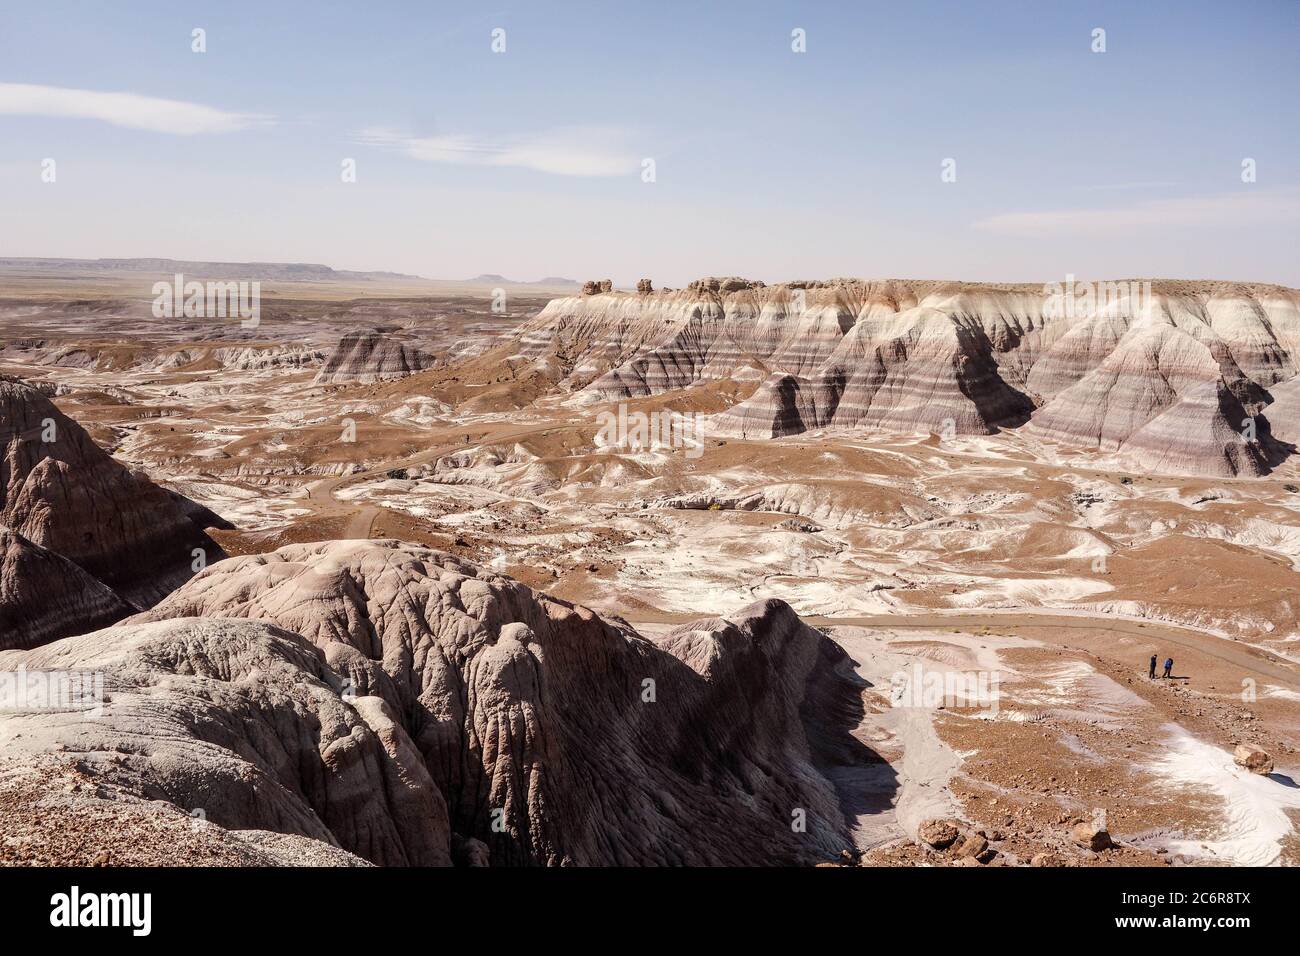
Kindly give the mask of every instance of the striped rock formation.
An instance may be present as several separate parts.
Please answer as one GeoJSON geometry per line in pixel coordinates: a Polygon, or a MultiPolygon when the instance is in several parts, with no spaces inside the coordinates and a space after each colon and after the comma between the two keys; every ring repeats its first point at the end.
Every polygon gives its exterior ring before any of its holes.
{"type": "Polygon", "coordinates": [[[1057,392],[1033,417],[1030,432],[1060,442],[1098,448],[1104,452],[1122,452],[1125,459],[1137,466],[1148,460],[1159,462],[1160,469],[1179,473],[1260,474],[1268,469],[1263,443],[1243,441],[1241,431],[1252,417],[1246,409],[1262,407],[1265,391],[1241,372],[1223,342],[1211,340],[1208,344],[1173,326],[1154,324],[1130,329],[1103,358],[1073,383],[1057,392]]]}
{"type": "Polygon", "coordinates": [[[1273,400],[1266,410],[1271,427],[1271,433],[1274,439],[1288,445],[1300,447],[1300,376],[1287,380],[1271,388],[1270,393],[1273,400]]]}
{"type": "Polygon", "coordinates": [[[314,379],[314,384],[366,384],[403,377],[433,366],[436,359],[413,344],[404,340],[400,331],[395,327],[377,327],[369,329],[358,329],[345,333],[314,379]]]}
{"type": "Polygon", "coordinates": [[[570,365],[569,383],[595,401],[615,401],[683,388],[711,379],[734,378],[761,382],[752,396],[714,419],[712,432],[751,438],[775,437],[823,428],[976,435],[1023,426],[1036,437],[1114,455],[1138,468],[1175,473],[1259,475],[1286,452],[1269,430],[1270,389],[1293,380],[1300,369],[1300,292],[1275,286],[1177,281],[1001,286],[945,282],[836,280],[767,286],[738,279],[707,279],[676,292],[608,293],[555,300],[516,333],[522,355],[563,357],[570,365]]]}
{"type": "Polygon", "coordinates": [[[0,590],[12,604],[0,612],[14,614],[48,599],[51,608],[5,640],[2,646],[19,646],[104,624],[106,615],[150,606],[194,574],[195,552],[200,550],[205,563],[219,560],[225,554],[201,529],[203,509],[196,509],[193,521],[173,493],[159,487],[142,474],[131,472],[98,447],[78,424],[61,413],[42,392],[14,378],[0,376],[0,528],[8,530],[5,570],[15,576],[0,582],[0,590]],[[55,558],[64,559],[116,594],[106,596],[55,558]],[[45,584],[31,582],[30,571],[43,566],[50,574],[45,584]],[[64,586],[75,590],[71,595],[57,593],[64,586]]]}
{"type": "Polygon", "coordinates": [[[0,527],[0,650],[33,647],[70,635],[106,626],[132,613],[135,609],[126,604],[116,593],[69,560],[28,540],[6,528],[0,527]]]}
{"type": "MultiPolygon", "coordinates": [[[[233,558],[211,567],[159,605],[97,638],[139,642],[132,627],[154,639],[165,625],[191,625],[194,618],[248,618],[245,628],[272,628],[311,686],[298,696],[346,688],[319,746],[326,755],[360,722],[368,726],[394,758],[393,784],[369,793],[408,792],[430,809],[405,812],[411,825],[431,817],[431,830],[418,832],[447,853],[446,835],[484,850],[493,865],[778,864],[830,860],[852,844],[834,780],[879,759],[850,735],[862,717],[861,684],[843,651],[777,600],[753,605],[730,618],[697,621],[652,642],[629,628],[443,553],[393,541],[341,541],[287,546],[269,554],[233,558]],[[795,818],[806,820],[806,832],[790,826],[795,818]]],[[[289,793],[306,795],[301,814],[280,813],[287,831],[308,834],[306,814],[313,809],[343,848],[377,862],[401,861],[402,854],[348,837],[374,827],[331,822],[318,803],[336,789],[316,781],[309,792],[296,785],[307,766],[316,777],[316,760],[300,745],[272,768],[289,793]]],[[[268,656],[258,637],[250,647],[202,669],[226,683],[230,713],[244,715],[257,688],[239,677],[268,656]]],[[[239,792],[232,781],[251,777],[232,766],[223,811],[208,818],[230,828],[268,828],[268,814],[255,806],[249,783],[239,792]]],[[[225,721],[222,746],[242,755],[239,721],[225,721]]],[[[352,730],[357,751],[369,737],[352,730]]],[[[180,650],[152,658],[177,659],[180,650]]]]}

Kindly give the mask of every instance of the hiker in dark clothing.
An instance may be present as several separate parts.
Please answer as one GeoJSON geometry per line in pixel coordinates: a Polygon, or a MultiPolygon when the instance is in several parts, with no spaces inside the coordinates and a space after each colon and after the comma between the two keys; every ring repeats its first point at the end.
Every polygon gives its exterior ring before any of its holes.
{"type": "Polygon", "coordinates": [[[1164,669],[1163,678],[1170,678],[1173,665],[1173,659],[1168,657],[1164,663],[1164,669]]]}
{"type": "Polygon", "coordinates": [[[1153,654],[1150,659],[1149,666],[1149,678],[1154,679],[1156,676],[1157,660],[1157,656],[1153,654]]]}

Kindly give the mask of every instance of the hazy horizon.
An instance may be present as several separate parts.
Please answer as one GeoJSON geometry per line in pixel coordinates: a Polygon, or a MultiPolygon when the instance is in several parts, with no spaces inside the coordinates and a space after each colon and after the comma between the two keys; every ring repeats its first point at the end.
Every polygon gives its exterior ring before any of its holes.
{"type": "Polygon", "coordinates": [[[1099,4],[1079,9],[1006,2],[975,8],[953,3],[816,7],[767,2],[700,9],[681,3],[481,12],[456,4],[395,4],[378,9],[287,3],[270,10],[244,2],[177,9],[150,1],[119,9],[57,2],[0,14],[0,204],[6,212],[0,256],[324,263],[339,271],[386,271],[453,280],[494,273],[525,282],[548,276],[678,286],[704,275],[738,275],[770,281],[847,276],[1037,283],[1065,277],[1161,277],[1300,284],[1300,131],[1293,96],[1300,70],[1290,46],[1300,24],[1300,4],[1266,1],[1236,10],[1203,3],[1099,4]],[[192,52],[194,29],[204,29],[205,53],[192,52]],[[356,182],[343,182],[343,161],[355,161],[356,182]]]}
{"type": "MultiPolygon", "coordinates": [[[[64,257],[0,256],[0,266],[14,260],[88,263],[158,260],[182,265],[199,264],[207,266],[318,267],[331,270],[345,279],[360,276],[388,277],[397,283],[407,282],[452,285],[473,285],[479,280],[504,280],[509,284],[555,287],[557,281],[580,285],[589,279],[610,279],[609,275],[578,278],[576,274],[539,276],[515,276],[489,271],[470,276],[434,276],[403,273],[388,269],[352,270],[325,262],[250,260],[190,260],[167,256],[111,257],[64,257]]],[[[801,281],[861,280],[870,281],[939,282],[954,281],[972,285],[1008,286],[1037,286],[1038,280],[1001,280],[997,279],[955,280],[945,276],[875,275],[849,275],[733,276],[771,286],[801,281]]],[[[1229,282],[1241,285],[1272,285],[1294,288],[1286,283],[1215,276],[1068,275],[1057,277],[1044,277],[1041,284],[1046,288],[1072,279],[1077,282],[1229,282]]],[[[152,277],[165,274],[170,270],[129,269],[104,269],[95,276],[106,279],[136,275],[152,277]]],[[[697,279],[733,277],[706,270],[674,287],[663,283],[655,283],[655,289],[680,288],[697,279]]],[[[275,277],[260,280],[265,284],[278,285],[300,281],[306,283],[329,281],[313,278],[275,277]]],[[[628,291],[635,289],[638,279],[613,279],[615,290],[628,291]]],[[[212,278],[211,273],[196,273],[198,278],[212,278]]]]}

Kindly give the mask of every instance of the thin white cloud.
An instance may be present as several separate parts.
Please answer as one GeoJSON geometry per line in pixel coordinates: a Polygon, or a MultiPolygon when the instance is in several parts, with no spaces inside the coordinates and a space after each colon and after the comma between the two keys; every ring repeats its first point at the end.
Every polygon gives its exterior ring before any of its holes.
{"type": "Polygon", "coordinates": [[[1295,190],[1258,190],[1253,186],[1242,186],[1242,192],[1212,196],[1147,201],[1101,209],[1075,209],[999,214],[974,222],[974,228],[994,233],[1035,237],[1084,234],[1113,235],[1118,230],[1158,227],[1259,226],[1300,220],[1300,193],[1295,190]]]}
{"type": "Polygon", "coordinates": [[[611,177],[629,174],[638,168],[639,159],[622,146],[623,131],[613,129],[584,127],[561,129],[500,143],[490,143],[464,135],[446,135],[427,137],[412,137],[387,128],[373,127],[359,132],[357,139],[365,144],[397,149],[418,160],[450,164],[523,168],[559,175],[590,177],[611,177]]]}
{"type": "Polygon", "coordinates": [[[122,92],[108,92],[28,84],[0,83],[0,114],[92,119],[127,128],[179,135],[231,132],[268,123],[271,117],[230,112],[199,104],[122,92]]]}

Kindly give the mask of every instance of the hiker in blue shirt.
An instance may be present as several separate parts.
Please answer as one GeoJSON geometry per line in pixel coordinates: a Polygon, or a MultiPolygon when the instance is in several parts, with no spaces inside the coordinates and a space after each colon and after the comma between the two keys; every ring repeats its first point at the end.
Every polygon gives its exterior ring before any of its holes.
{"type": "Polygon", "coordinates": [[[1164,664],[1164,669],[1163,678],[1171,678],[1171,673],[1173,665],[1173,658],[1167,658],[1164,664]]]}

